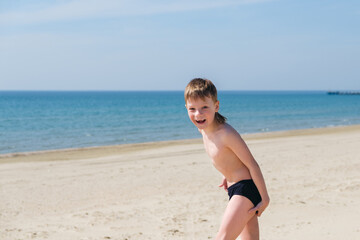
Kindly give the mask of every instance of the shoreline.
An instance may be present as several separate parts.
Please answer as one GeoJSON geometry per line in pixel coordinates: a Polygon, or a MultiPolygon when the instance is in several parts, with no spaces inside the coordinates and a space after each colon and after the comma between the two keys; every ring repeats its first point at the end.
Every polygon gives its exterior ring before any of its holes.
{"type": "MultiPolygon", "coordinates": [[[[29,153],[0,159],[0,190],[2,198],[0,202],[0,239],[50,239],[54,240],[71,239],[127,239],[166,240],[211,239],[215,236],[228,201],[228,195],[223,189],[218,187],[222,180],[222,175],[215,169],[205,151],[201,139],[186,140],[75,149],[29,153]]],[[[349,239],[358,239],[360,231],[358,224],[360,213],[359,149],[360,125],[251,134],[242,135],[261,168],[271,200],[269,207],[259,219],[261,236],[269,240],[299,240],[304,239],[315,240],[322,239],[335,240],[344,238],[344,232],[349,239]]]]}
{"type": "MultiPolygon", "coordinates": [[[[43,161],[59,161],[83,159],[105,157],[140,150],[174,146],[179,145],[183,145],[202,144],[201,138],[195,138],[193,139],[169,140],[161,141],[138,143],[123,144],[115,145],[97,146],[78,148],[72,148],[48,150],[25,152],[21,152],[0,154],[0,164],[7,163],[43,161]]],[[[355,130],[360,130],[360,124],[354,124],[356,125],[337,126],[314,128],[300,129],[265,132],[242,134],[240,135],[246,140],[259,140],[273,138],[278,138],[298,136],[304,136],[324,134],[334,134],[340,132],[347,132],[355,130]]]]}

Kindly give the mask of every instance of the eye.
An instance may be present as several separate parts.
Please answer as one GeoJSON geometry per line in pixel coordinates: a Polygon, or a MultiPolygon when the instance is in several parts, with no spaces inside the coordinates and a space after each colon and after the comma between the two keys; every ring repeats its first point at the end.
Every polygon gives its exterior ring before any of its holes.
{"type": "Polygon", "coordinates": [[[196,109],[192,108],[189,108],[190,111],[194,111],[196,109]]]}
{"type": "Polygon", "coordinates": [[[203,109],[209,108],[208,107],[208,106],[204,106],[203,109]]]}

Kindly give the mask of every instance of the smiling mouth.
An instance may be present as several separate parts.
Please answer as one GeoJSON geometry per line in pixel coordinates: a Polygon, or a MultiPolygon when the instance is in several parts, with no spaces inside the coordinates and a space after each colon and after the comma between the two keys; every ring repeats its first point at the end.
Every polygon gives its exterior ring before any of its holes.
{"type": "Polygon", "coordinates": [[[197,120],[195,121],[199,124],[201,124],[205,123],[206,119],[202,120],[197,120]]]}

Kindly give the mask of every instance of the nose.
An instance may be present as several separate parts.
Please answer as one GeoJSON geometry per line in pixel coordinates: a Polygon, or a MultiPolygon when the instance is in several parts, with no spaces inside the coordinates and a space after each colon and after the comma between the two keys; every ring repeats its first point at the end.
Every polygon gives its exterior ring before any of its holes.
{"type": "Polygon", "coordinates": [[[195,117],[196,116],[202,115],[202,111],[201,110],[197,110],[195,113],[195,117]]]}

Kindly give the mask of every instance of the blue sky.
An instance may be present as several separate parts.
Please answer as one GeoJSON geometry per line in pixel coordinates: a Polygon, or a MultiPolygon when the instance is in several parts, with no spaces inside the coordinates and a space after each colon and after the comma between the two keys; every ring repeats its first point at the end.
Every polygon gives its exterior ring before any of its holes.
{"type": "Polygon", "coordinates": [[[245,0],[185,0],[181,1],[169,0],[142,1],[138,0],[59,0],[49,1],[1,0],[0,5],[0,90],[183,90],[188,81],[195,77],[205,77],[211,79],[219,90],[360,90],[360,1],[340,1],[245,0]]]}

